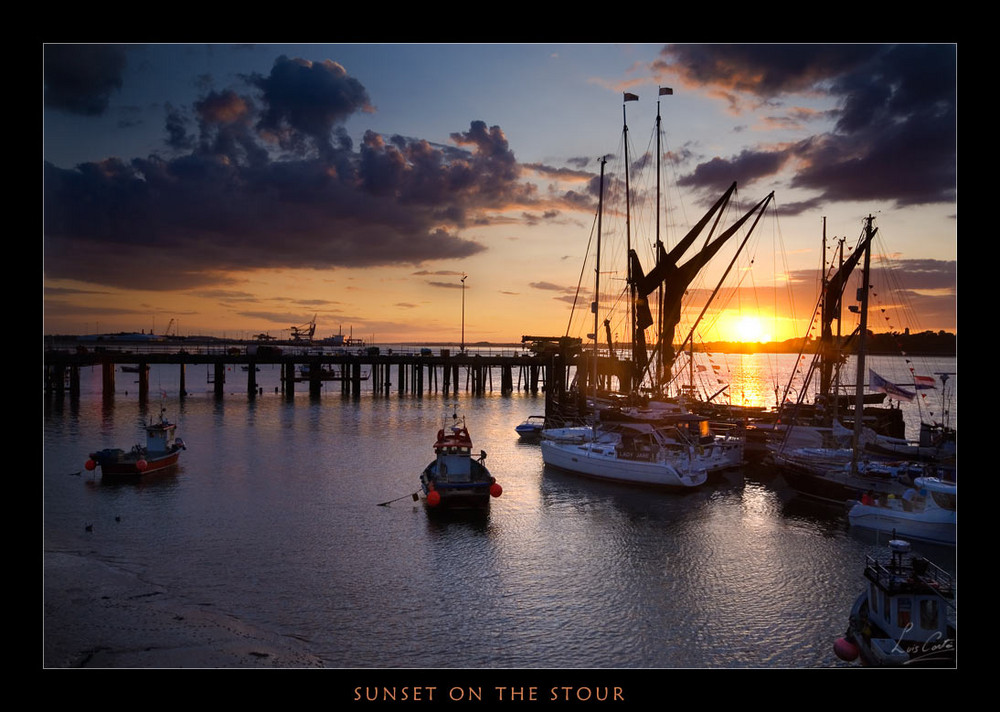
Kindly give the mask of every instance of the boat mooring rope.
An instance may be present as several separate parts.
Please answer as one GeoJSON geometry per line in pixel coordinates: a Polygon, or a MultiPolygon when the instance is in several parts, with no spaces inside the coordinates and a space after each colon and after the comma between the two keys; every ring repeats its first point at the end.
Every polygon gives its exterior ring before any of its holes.
{"type": "Polygon", "coordinates": [[[376,506],[386,506],[392,503],[408,497],[412,498],[412,501],[416,502],[419,498],[418,492],[414,492],[414,493],[406,495],[400,497],[386,502],[380,503],[376,506]]]}

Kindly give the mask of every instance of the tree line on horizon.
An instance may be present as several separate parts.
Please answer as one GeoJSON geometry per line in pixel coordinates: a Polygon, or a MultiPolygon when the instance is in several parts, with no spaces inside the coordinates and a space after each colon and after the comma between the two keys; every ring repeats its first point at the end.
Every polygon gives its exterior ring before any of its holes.
{"type": "MultiPolygon", "coordinates": [[[[867,335],[867,353],[886,355],[900,354],[941,355],[952,356],[957,354],[957,334],[942,330],[936,332],[927,330],[919,333],[901,332],[887,332],[877,333],[869,331],[867,335]]],[[[814,353],[818,348],[819,340],[813,337],[798,337],[779,342],[729,342],[725,341],[705,342],[696,346],[695,350],[701,352],[754,353],[760,352],[775,353],[814,353]]],[[[855,341],[848,337],[841,337],[842,347],[846,353],[853,353],[855,349],[855,341]]]]}

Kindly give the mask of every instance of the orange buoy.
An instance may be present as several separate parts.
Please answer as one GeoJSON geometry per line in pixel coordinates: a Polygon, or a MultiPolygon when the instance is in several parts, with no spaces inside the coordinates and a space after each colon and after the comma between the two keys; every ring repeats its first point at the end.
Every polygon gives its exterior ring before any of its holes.
{"type": "Polygon", "coordinates": [[[97,464],[93,459],[88,459],[85,464],[85,467],[88,471],[92,471],[96,468],[97,464]]]}
{"type": "Polygon", "coordinates": [[[503,492],[501,485],[495,482],[490,486],[490,495],[495,498],[499,498],[503,492]]]}
{"type": "Polygon", "coordinates": [[[427,504],[432,507],[439,506],[441,499],[440,493],[435,490],[431,490],[427,495],[427,504]]]}
{"type": "Polygon", "coordinates": [[[144,472],[148,466],[147,460],[141,459],[136,462],[136,467],[140,472],[144,472]]]}

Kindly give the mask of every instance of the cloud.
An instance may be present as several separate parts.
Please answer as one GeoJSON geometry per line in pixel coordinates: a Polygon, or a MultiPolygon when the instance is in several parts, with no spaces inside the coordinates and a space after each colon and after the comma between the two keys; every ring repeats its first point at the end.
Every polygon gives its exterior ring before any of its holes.
{"type": "Polygon", "coordinates": [[[113,45],[54,45],[44,46],[43,87],[44,105],[48,108],[79,115],[90,116],[102,115],[107,109],[112,94],[122,86],[126,57],[124,48],[113,45]]]}
{"type": "MultiPolygon", "coordinates": [[[[769,122],[781,120],[775,110],[791,95],[828,94],[839,100],[833,130],[790,145],[748,150],[735,157],[711,157],[684,178],[686,185],[712,187],[733,180],[749,182],[771,178],[784,168],[794,166],[790,187],[819,191],[818,201],[888,200],[899,206],[955,202],[957,169],[956,139],[957,51],[953,44],[926,45],[669,45],[652,69],[684,84],[707,88],[726,101],[734,113],[765,105],[770,109],[769,122]]],[[[786,119],[800,121],[809,117],[800,107],[790,107],[786,119]]]]}
{"type": "MultiPolygon", "coordinates": [[[[218,283],[230,272],[282,267],[291,268],[363,267],[410,264],[446,258],[459,259],[485,251],[485,245],[461,235],[463,227],[490,223],[492,215],[510,205],[533,204],[535,187],[520,182],[520,168],[501,129],[478,120],[452,134],[453,146],[439,146],[423,140],[367,133],[357,150],[343,131],[343,120],[372,108],[365,88],[336,62],[311,62],[279,56],[268,76],[247,75],[245,86],[207,92],[191,107],[167,107],[165,117],[166,153],[145,158],[111,158],[66,169],[44,164],[45,271],[48,277],[78,279],[122,288],[189,288],[218,283]]],[[[91,53],[82,53],[79,62],[89,61],[91,53]]]]}

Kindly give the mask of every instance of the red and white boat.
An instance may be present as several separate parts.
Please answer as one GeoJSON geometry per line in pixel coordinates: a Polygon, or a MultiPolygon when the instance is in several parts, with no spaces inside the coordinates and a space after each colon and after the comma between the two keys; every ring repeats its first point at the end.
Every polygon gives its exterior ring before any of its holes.
{"type": "Polygon", "coordinates": [[[458,415],[453,415],[454,424],[438,431],[434,446],[435,460],[428,464],[420,476],[420,482],[427,507],[437,510],[466,509],[484,509],[488,507],[491,499],[502,495],[502,488],[484,465],[486,453],[481,450],[478,458],[473,458],[471,438],[463,420],[459,422],[458,415]]]}
{"type": "Polygon", "coordinates": [[[108,448],[91,453],[85,466],[89,472],[100,466],[103,476],[120,475],[138,475],[158,471],[173,466],[178,462],[180,451],[186,449],[184,442],[175,435],[176,425],[166,420],[163,409],[161,409],[159,422],[151,422],[145,426],[146,442],[145,446],[136,443],[129,452],[118,448],[108,448]]]}

